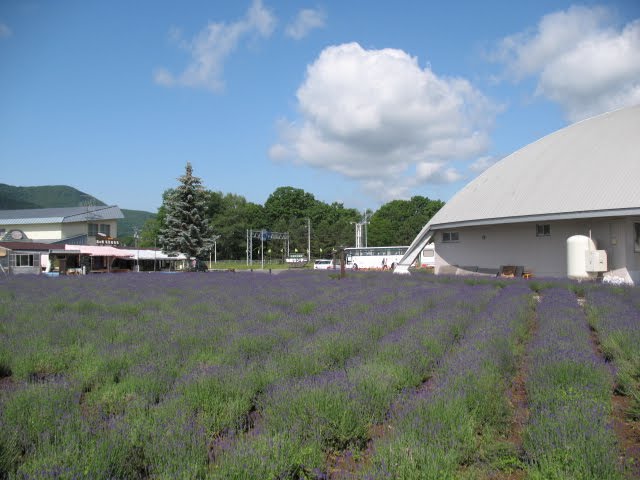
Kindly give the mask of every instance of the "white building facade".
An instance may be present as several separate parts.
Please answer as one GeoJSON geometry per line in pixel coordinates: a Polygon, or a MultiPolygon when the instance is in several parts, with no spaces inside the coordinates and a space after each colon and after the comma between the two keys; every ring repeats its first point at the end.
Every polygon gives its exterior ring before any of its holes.
{"type": "Polygon", "coordinates": [[[80,207],[14,210],[0,210],[0,239],[11,241],[29,240],[46,243],[59,243],[69,239],[76,239],[75,243],[95,245],[99,238],[117,238],[117,220],[125,217],[117,206],[108,206],[100,207],[92,206],[90,207],[80,207]]]}
{"type": "Polygon", "coordinates": [[[492,166],[456,194],[432,219],[417,236],[397,269],[398,273],[404,273],[429,240],[436,244],[435,273],[497,272],[505,265],[521,266],[522,270],[539,277],[563,277],[567,275],[567,239],[575,235],[591,236],[598,249],[606,251],[607,267],[604,277],[620,279],[628,283],[640,283],[640,105],[601,115],[564,128],[525,147],[492,166]]]}

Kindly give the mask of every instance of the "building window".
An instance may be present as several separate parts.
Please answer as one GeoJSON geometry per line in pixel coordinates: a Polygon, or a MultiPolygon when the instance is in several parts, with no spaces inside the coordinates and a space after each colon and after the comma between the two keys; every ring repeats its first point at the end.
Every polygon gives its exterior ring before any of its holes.
{"type": "Polygon", "coordinates": [[[635,222],[637,223],[634,223],[634,251],[636,252],[640,252],[640,223],[635,222]]]}
{"type": "Polygon", "coordinates": [[[536,236],[540,237],[541,236],[549,236],[551,235],[550,230],[550,224],[537,224],[536,227],[536,236]]]}
{"type": "Polygon", "coordinates": [[[110,236],[110,225],[108,224],[100,224],[99,229],[99,233],[103,234],[107,236],[110,236]]]}
{"type": "Polygon", "coordinates": [[[459,240],[459,233],[457,232],[442,232],[442,241],[446,243],[449,242],[458,242],[459,240]]]}
{"type": "Polygon", "coordinates": [[[34,255],[32,254],[17,254],[15,255],[16,267],[30,267],[34,266],[34,255]]]}
{"type": "Polygon", "coordinates": [[[89,223],[88,226],[88,235],[91,236],[97,236],[98,232],[99,226],[98,224],[89,223]]]}

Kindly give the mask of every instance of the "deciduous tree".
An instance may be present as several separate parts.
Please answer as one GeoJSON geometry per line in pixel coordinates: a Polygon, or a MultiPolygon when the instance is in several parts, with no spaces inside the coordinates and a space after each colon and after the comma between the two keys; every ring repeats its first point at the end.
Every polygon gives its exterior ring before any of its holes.
{"type": "Polygon", "coordinates": [[[372,216],[368,228],[368,246],[409,245],[424,226],[445,203],[441,201],[419,196],[415,196],[408,200],[394,200],[381,206],[372,216]]]}

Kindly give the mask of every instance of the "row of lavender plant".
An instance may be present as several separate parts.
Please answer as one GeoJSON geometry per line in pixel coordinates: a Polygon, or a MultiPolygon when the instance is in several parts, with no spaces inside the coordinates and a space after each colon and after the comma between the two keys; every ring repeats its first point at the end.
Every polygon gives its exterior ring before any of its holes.
{"type": "MultiPolygon", "coordinates": [[[[144,452],[144,444],[162,445],[167,432],[184,430],[173,426],[174,421],[198,427],[181,440],[190,452],[195,468],[202,471],[206,463],[206,439],[214,432],[236,424],[251,407],[252,398],[266,380],[264,372],[255,367],[259,358],[280,342],[286,341],[295,330],[294,319],[284,315],[284,321],[275,322],[277,311],[264,306],[270,299],[261,296],[260,284],[245,277],[224,278],[183,276],[177,277],[144,277],[127,276],[117,278],[85,279],[80,283],[72,279],[44,285],[41,279],[20,279],[7,285],[12,291],[12,305],[24,305],[24,309],[17,309],[6,324],[7,342],[3,344],[7,368],[17,380],[31,380],[6,404],[10,413],[15,404],[15,414],[3,415],[2,421],[15,433],[26,429],[21,415],[29,398],[53,394],[63,396],[66,411],[59,413],[60,418],[70,418],[68,422],[38,425],[45,431],[56,430],[56,439],[77,437],[76,445],[69,446],[67,441],[42,442],[34,437],[15,435],[5,441],[10,458],[5,469],[12,469],[21,461],[25,470],[36,471],[38,464],[74,464],[78,469],[89,460],[94,463],[88,470],[97,475],[132,464],[148,465],[158,461],[161,469],[174,467],[183,473],[188,471],[178,452],[144,452]],[[114,452],[123,451],[121,457],[113,460],[114,467],[95,462],[96,439],[105,440],[135,423],[133,443],[114,436],[114,452]],[[254,324],[253,320],[275,326],[261,336],[248,334],[254,324]],[[72,388],[58,388],[57,380],[73,384],[72,388]],[[35,290],[43,297],[38,303],[35,290]],[[77,398],[67,397],[71,391],[77,398]],[[167,457],[174,464],[167,466],[167,457]],[[51,290],[42,293],[43,286],[51,290]]],[[[322,295],[313,289],[298,289],[297,299],[305,298],[308,306],[322,295]]],[[[285,293],[275,288],[273,299],[286,297],[285,293]]],[[[295,290],[296,284],[287,284],[285,290],[295,290]]],[[[318,327],[307,323],[307,331],[318,327]]],[[[333,286],[324,284],[326,294],[333,286]]]]}
{"type": "MultiPolygon", "coordinates": [[[[14,388],[1,390],[0,443],[2,471],[38,476],[63,472],[71,477],[199,476],[207,471],[207,449],[212,437],[228,430],[246,428],[247,416],[255,406],[256,397],[274,382],[344,367],[349,359],[406,322],[410,315],[397,310],[406,300],[409,313],[425,308],[426,289],[439,289],[434,283],[412,280],[389,286],[388,277],[365,276],[331,283],[325,276],[280,276],[276,278],[245,274],[236,276],[198,275],[170,276],[135,276],[52,279],[19,278],[3,284],[0,309],[7,317],[1,328],[0,357],[4,374],[12,374],[14,388]],[[350,335],[345,320],[360,326],[360,336],[350,335]],[[395,308],[390,304],[400,295],[395,308]]],[[[444,299],[446,293],[441,289],[433,295],[444,299]]]]}
{"type": "MultiPolygon", "coordinates": [[[[479,289],[464,288],[466,295],[459,291],[460,287],[425,291],[422,285],[416,289],[409,289],[410,297],[427,294],[429,299],[424,310],[411,309],[411,320],[387,335],[369,338],[368,346],[344,364],[342,369],[276,383],[266,393],[261,403],[262,421],[261,430],[240,438],[235,449],[222,452],[211,473],[213,478],[279,478],[290,475],[324,476],[327,470],[324,459],[333,452],[347,449],[359,455],[369,439],[371,426],[382,421],[385,413],[401,390],[419,384],[430,372],[437,360],[469,322],[469,311],[477,309],[494,290],[490,287],[479,289]],[[464,302],[447,301],[453,291],[461,294],[464,302]]],[[[378,311],[382,319],[389,316],[383,311],[378,311]]]]}
{"type": "Polygon", "coordinates": [[[605,359],[615,362],[617,387],[618,392],[631,398],[631,405],[628,414],[635,420],[640,420],[640,292],[637,288],[621,287],[607,287],[588,290],[586,298],[587,302],[586,307],[590,326],[597,332],[605,359]]]}
{"type": "Polygon", "coordinates": [[[530,347],[531,360],[527,385],[530,415],[524,434],[524,445],[529,465],[530,477],[536,479],[560,478],[609,479],[621,478],[617,457],[616,439],[610,424],[611,375],[603,360],[595,353],[585,316],[573,293],[567,289],[556,287],[544,291],[538,310],[538,328],[530,347]]]}
{"type": "Polygon", "coordinates": [[[506,393],[517,365],[518,343],[526,336],[528,321],[531,317],[531,291],[524,285],[512,285],[503,289],[490,303],[486,310],[478,312],[472,326],[457,347],[445,357],[430,387],[406,398],[395,410],[391,425],[390,435],[375,444],[371,465],[361,476],[368,478],[458,478],[463,468],[467,468],[469,476],[474,468],[478,472],[492,468],[482,462],[500,464],[514,455],[501,440],[507,431],[511,412],[506,393]]]}

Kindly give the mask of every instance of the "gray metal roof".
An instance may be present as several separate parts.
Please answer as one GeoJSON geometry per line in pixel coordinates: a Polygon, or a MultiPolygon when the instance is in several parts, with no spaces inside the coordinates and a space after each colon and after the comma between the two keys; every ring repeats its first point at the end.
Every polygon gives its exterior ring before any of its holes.
{"type": "Polygon", "coordinates": [[[636,214],[640,213],[640,105],[605,114],[574,124],[549,135],[523,148],[495,164],[457,193],[431,220],[431,227],[437,229],[441,225],[451,226],[469,224],[511,223],[536,220],[538,216],[572,218],[636,214]]]}
{"type": "Polygon", "coordinates": [[[13,225],[78,222],[108,220],[125,218],[118,206],[110,206],[98,207],[94,206],[88,207],[83,207],[52,208],[38,209],[0,210],[0,225],[13,225]]]}

